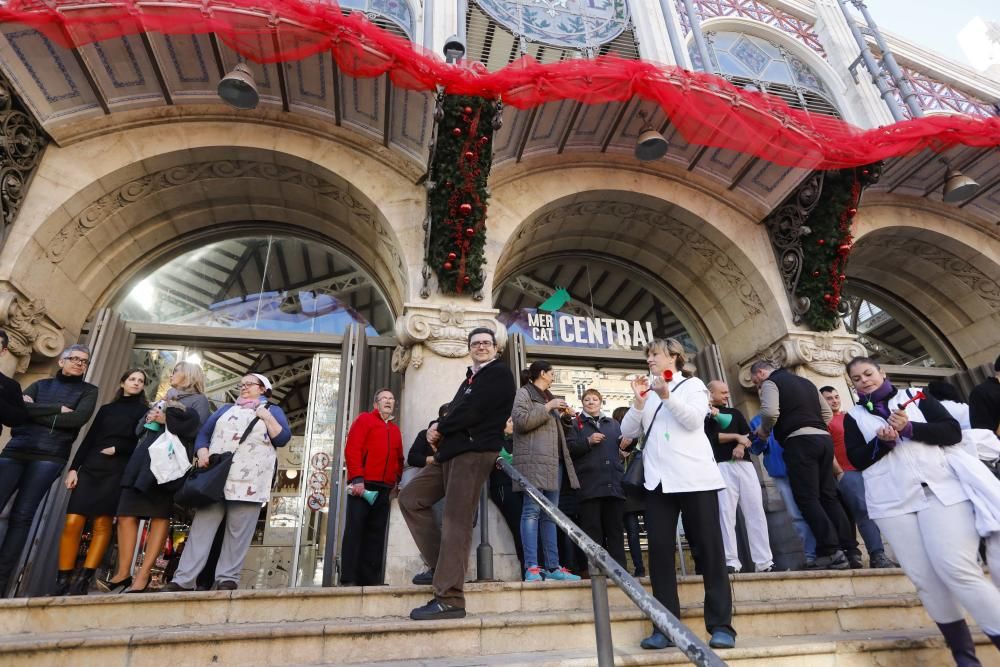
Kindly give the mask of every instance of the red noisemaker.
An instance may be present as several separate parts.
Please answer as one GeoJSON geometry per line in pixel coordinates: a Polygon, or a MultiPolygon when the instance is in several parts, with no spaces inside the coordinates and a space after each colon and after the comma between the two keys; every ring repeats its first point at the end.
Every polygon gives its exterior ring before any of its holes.
{"type": "Polygon", "coordinates": [[[913,397],[898,406],[896,410],[904,410],[910,404],[926,398],[925,394],[921,391],[918,391],[913,397]]]}
{"type": "MultiPolygon", "coordinates": [[[[673,377],[673,372],[670,370],[665,370],[662,374],[663,380],[668,383],[672,381],[673,377]]],[[[651,388],[642,391],[640,395],[644,397],[651,389],[651,388]]]]}

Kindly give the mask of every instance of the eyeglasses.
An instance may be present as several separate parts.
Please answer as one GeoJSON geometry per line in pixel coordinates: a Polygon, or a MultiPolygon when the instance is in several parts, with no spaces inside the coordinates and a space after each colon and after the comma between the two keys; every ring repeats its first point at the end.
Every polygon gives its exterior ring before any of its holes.
{"type": "Polygon", "coordinates": [[[89,359],[75,356],[65,357],[65,361],[75,364],[85,366],[89,364],[89,359]]]}
{"type": "Polygon", "coordinates": [[[263,387],[262,383],[241,383],[237,385],[237,388],[241,390],[246,389],[253,387],[263,387]]]}
{"type": "Polygon", "coordinates": [[[469,343],[470,349],[479,347],[484,348],[492,347],[494,343],[490,340],[481,340],[479,341],[473,341],[469,343]]]}

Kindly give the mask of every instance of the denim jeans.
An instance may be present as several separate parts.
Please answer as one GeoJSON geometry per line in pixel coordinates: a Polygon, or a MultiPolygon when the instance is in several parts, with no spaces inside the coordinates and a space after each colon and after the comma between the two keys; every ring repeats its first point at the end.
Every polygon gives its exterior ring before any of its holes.
{"type": "Polygon", "coordinates": [[[803,543],[803,549],[806,560],[816,560],[816,542],[811,530],[801,514],[794,499],[788,477],[773,477],[773,481],[781,496],[788,512],[792,519],[793,524],[803,543]]]}
{"type": "Polygon", "coordinates": [[[878,526],[868,517],[865,496],[865,489],[863,475],[860,471],[845,471],[843,476],[838,483],[838,489],[844,502],[852,514],[870,555],[884,552],[884,546],[878,526]]]}
{"type": "Polygon", "coordinates": [[[9,517],[6,535],[0,548],[0,585],[5,588],[12,573],[17,564],[27,539],[35,514],[53,483],[61,474],[66,462],[24,460],[0,457],[0,510],[5,506],[13,494],[17,492],[9,517]]]}
{"type": "MultiPolygon", "coordinates": [[[[524,565],[525,569],[539,565],[538,552],[539,523],[541,523],[541,535],[546,569],[552,570],[560,567],[556,527],[547,514],[541,513],[541,507],[528,494],[524,492],[520,528],[524,557],[524,565]]],[[[542,491],[544,497],[557,506],[559,501],[559,489],[550,491],[542,491]]]]}

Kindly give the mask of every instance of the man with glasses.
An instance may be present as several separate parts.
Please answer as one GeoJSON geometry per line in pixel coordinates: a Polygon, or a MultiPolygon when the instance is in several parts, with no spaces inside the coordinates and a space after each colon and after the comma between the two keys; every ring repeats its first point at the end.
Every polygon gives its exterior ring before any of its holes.
{"type": "MultiPolygon", "coordinates": [[[[11,427],[19,425],[28,419],[20,385],[13,379],[0,372],[0,434],[2,434],[2,424],[11,427]]],[[[0,358],[8,354],[9,336],[4,330],[0,329],[0,358]]]]}
{"type": "Polygon", "coordinates": [[[472,363],[451,402],[448,413],[426,431],[427,440],[434,453],[434,461],[422,469],[402,490],[399,497],[400,508],[424,561],[431,567],[434,598],[425,605],[411,611],[410,617],[415,620],[462,618],[465,614],[464,584],[475,512],[483,485],[490,475],[504,441],[503,431],[512,408],[516,388],[513,375],[504,363],[498,363],[494,331],[481,326],[470,331],[468,342],[472,363]],[[442,526],[438,528],[431,508],[440,498],[445,498],[442,526]]]}
{"type": "Polygon", "coordinates": [[[73,443],[94,412],[98,398],[98,387],[83,380],[90,361],[90,350],[84,345],[72,345],[63,352],[58,363],[59,370],[54,377],[37,381],[25,389],[23,397],[28,420],[12,429],[12,437],[0,454],[0,508],[4,507],[13,495],[17,492],[10,514],[7,531],[0,549],[0,596],[5,596],[10,578],[25,544],[35,513],[41,506],[48,490],[59,477],[69,458],[73,443]]]}

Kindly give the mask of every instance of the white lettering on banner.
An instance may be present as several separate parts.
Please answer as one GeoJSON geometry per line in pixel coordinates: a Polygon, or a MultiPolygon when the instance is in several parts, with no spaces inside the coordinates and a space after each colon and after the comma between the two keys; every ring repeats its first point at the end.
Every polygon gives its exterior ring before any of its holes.
{"type": "Polygon", "coordinates": [[[616,320],[616,327],[618,342],[619,346],[627,348],[632,346],[629,328],[629,323],[624,320],[616,320]]]}
{"type": "Polygon", "coordinates": [[[590,337],[585,337],[584,329],[585,325],[585,318],[576,315],[573,319],[574,329],[574,336],[577,342],[584,342],[591,343],[594,342],[588,338],[590,337]]]}
{"type": "Polygon", "coordinates": [[[633,345],[637,346],[645,346],[647,343],[640,321],[633,321],[633,345]]]}
{"type": "Polygon", "coordinates": [[[614,320],[609,318],[603,318],[602,320],[605,324],[607,335],[607,345],[613,345],[614,337],[613,333],[612,328],[614,324],[614,320]]]}
{"type": "Polygon", "coordinates": [[[563,342],[569,343],[576,342],[571,332],[569,331],[568,326],[572,321],[569,317],[563,317],[559,319],[559,329],[560,337],[563,342]]]}
{"type": "Polygon", "coordinates": [[[648,342],[652,342],[655,339],[651,323],[647,321],[645,324],[648,342]]]}
{"type": "Polygon", "coordinates": [[[590,343],[604,345],[604,337],[600,318],[586,318],[588,333],[588,338],[590,343]]]}

